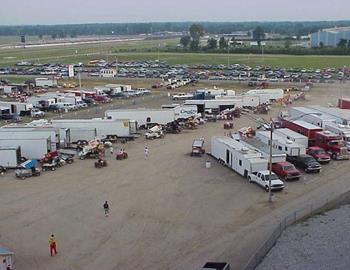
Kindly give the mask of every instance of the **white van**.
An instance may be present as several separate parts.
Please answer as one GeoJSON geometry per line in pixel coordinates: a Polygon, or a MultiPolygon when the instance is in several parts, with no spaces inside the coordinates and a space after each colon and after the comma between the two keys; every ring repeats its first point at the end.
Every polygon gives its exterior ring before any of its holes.
{"type": "Polygon", "coordinates": [[[58,109],[63,110],[69,110],[67,111],[77,110],[78,107],[77,106],[72,104],[73,103],[56,103],[56,104],[58,108],[58,109]]]}

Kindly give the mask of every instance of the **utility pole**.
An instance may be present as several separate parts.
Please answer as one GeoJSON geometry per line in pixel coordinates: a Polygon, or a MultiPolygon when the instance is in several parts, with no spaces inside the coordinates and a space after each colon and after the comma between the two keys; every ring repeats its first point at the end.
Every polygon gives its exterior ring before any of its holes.
{"type": "Polygon", "coordinates": [[[270,147],[269,164],[269,193],[268,202],[272,202],[271,182],[272,172],[272,164],[273,146],[273,123],[271,120],[270,125],[270,147]]]}

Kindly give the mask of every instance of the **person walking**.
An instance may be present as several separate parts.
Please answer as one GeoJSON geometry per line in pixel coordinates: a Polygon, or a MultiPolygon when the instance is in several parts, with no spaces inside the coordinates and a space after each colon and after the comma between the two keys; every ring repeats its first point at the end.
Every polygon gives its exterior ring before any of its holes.
{"type": "Polygon", "coordinates": [[[53,234],[49,237],[49,242],[50,252],[51,256],[53,256],[57,254],[57,251],[56,240],[53,234]]]}
{"type": "Polygon", "coordinates": [[[149,156],[149,151],[148,147],[145,147],[144,151],[145,155],[145,158],[146,160],[149,156]]]}
{"type": "Polygon", "coordinates": [[[106,200],[103,206],[105,214],[105,217],[108,217],[109,216],[109,212],[110,208],[109,205],[107,201],[106,200]]]}

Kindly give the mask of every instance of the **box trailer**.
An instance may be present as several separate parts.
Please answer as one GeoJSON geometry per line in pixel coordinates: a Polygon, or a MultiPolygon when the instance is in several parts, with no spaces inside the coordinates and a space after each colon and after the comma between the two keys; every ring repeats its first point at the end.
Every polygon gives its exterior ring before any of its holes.
{"type": "Polygon", "coordinates": [[[21,148],[19,147],[0,147],[0,166],[7,168],[16,168],[21,162],[21,148]]]}
{"type": "Polygon", "coordinates": [[[60,144],[60,135],[59,131],[53,128],[47,128],[19,127],[5,127],[7,126],[0,128],[0,133],[5,134],[9,137],[11,137],[13,133],[14,134],[22,134],[23,137],[26,137],[31,138],[32,134],[37,134],[42,137],[46,137],[48,136],[50,137],[51,145],[51,149],[52,151],[56,151],[60,144]]]}
{"type": "Polygon", "coordinates": [[[161,125],[165,125],[174,121],[175,121],[175,109],[122,109],[120,110],[107,110],[105,113],[106,118],[114,120],[123,119],[128,119],[136,121],[138,127],[143,128],[147,126],[156,124],[161,125]]]}
{"type": "Polygon", "coordinates": [[[303,146],[307,148],[308,146],[308,137],[305,136],[301,134],[287,128],[283,128],[279,129],[275,129],[274,132],[276,134],[298,144],[303,146]]]}
{"type": "Polygon", "coordinates": [[[260,104],[265,102],[261,102],[261,101],[259,96],[249,95],[240,95],[238,96],[217,96],[216,99],[219,100],[229,100],[227,99],[234,100],[240,100],[242,103],[242,107],[245,108],[254,108],[258,106],[260,104]]]}
{"type": "Polygon", "coordinates": [[[312,108],[306,107],[292,107],[288,109],[291,120],[292,119],[299,120],[303,120],[311,124],[315,125],[319,127],[324,128],[325,125],[331,123],[335,123],[336,121],[335,117],[327,115],[328,114],[323,113],[312,108]]]}
{"type": "Polygon", "coordinates": [[[134,136],[132,135],[136,133],[135,123],[134,122],[124,118],[122,119],[109,119],[96,118],[92,119],[72,119],[52,120],[51,122],[53,126],[58,128],[81,129],[79,128],[86,129],[96,129],[97,137],[103,139],[129,138],[134,136]]]}
{"type": "Polygon", "coordinates": [[[241,143],[231,138],[227,137],[212,137],[211,142],[211,155],[218,160],[239,174],[247,178],[249,174],[267,170],[268,168],[268,160],[263,158],[262,154],[256,151],[250,149],[246,147],[241,143]]]}
{"type": "Polygon", "coordinates": [[[30,103],[14,102],[10,102],[0,101],[0,107],[4,107],[9,109],[10,110],[10,114],[14,114],[22,116],[29,115],[30,115],[31,110],[33,109],[33,105],[30,103]]]}
{"type": "Polygon", "coordinates": [[[175,112],[175,120],[187,119],[189,118],[198,116],[198,110],[197,106],[193,105],[186,105],[174,104],[170,104],[168,105],[162,105],[161,108],[164,109],[173,109],[175,112]]]}
{"type": "Polygon", "coordinates": [[[346,98],[341,98],[339,99],[338,100],[338,108],[343,109],[350,110],[350,99],[346,98]]]}
{"type": "Polygon", "coordinates": [[[224,99],[204,100],[187,100],[185,101],[185,105],[193,105],[197,106],[197,109],[198,113],[204,113],[206,109],[207,110],[211,110],[216,113],[219,113],[227,109],[242,108],[242,99],[238,99],[232,98],[234,99],[224,99]]]}
{"type": "Polygon", "coordinates": [[[244,95],[255,96],[259,96],[260,98],[260,102],[263,103],[271,101],[273,101],[281,99],[284,97],[284,90],[282,89],[252,89],[254,90],[250,90],[245,93],[244,94],[244,95]]]}
{"type": "Polygon", "coordinates": [[[318,126],[314,125],[302,120],[291,121],[284,119],[282,121],[282,127],[287,128],[303,135],[307,137],[308,137],[309,143],[308,141],[309,146],[314,146],[315,144],[316,133],[323,130],[323,129],[318,126]]]}
{"type": "Polygon", "coordinates": [[[51,146],[52,145],[50,136],[44,137],[43,138],[41,134],[33,135],[30,137],[25,136],[21,133],[15,133],[11,135],[10,139],[7,134],[0,133],[0,147],[21,147],[21,153],[22,157],[29,159],[41,159],[43,156],[52,151],[51,146]]]}
{"type": "Polygon", "coordinates": [[[35,78],[35,86],[38,87],[48,88],[49,87],[57,87],[58,83],[57,85],[57,81],[56,79],[44,78],[35,78]]]}
{"type": "MultiPolygon", "coordinates": [[[[270,147],[266,144],[261,141],[260,141],[255,138],[242,138],[240,141],[244,146],[248,148],[256,151],[262,154],[262,157],[269,161],[270,157],[270,147]]],[[[276,163],[285,162],[287,157],[287,155],[283,152],[273,147],[272,152],[272,163],[276,163]]]]}
{"type": "Polygon", "coordinates": [[[80,141],[91,141],[97,138],[97,132],[96,128],[70,128],[70,142],[72,143],[76,143],[80,141]]]}
{"type": "Polygon", "coordinates": [[[335,123],[346,125],[350,125],[350,111],[338,108],[334,108],[324,107],[317,105],[312,105],[307,107],[316,111],[324,114],[331,118],[335,119],[335,123]]]}
{"type": "MultiPolygon", "coordinates": [[[[301,155],[306,154],[306,147],[302,145],[300,145],[296,143],[278,135],[274,132],[273,134],[272,143],[273,148],[277,149],[281,151],[289,156],[297,156],[301,155]]],[[[256,133],[256,138],[264,143],[268,145],[270,145],[271,142],[270,137],[270,131],[260,131],[256,133]]]]}

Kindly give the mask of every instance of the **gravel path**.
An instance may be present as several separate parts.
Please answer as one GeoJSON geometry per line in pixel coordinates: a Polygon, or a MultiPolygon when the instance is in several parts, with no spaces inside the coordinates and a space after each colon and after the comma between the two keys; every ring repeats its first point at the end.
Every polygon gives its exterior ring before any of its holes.
{"type": "Polygon", "coordinates": [[[331,269],[349,269],[350,261],[349,253],[350,245],[350,236],[349,232],[350,216],[350,206],[348,205],[328,212],[324,214],[313,217],[304,222],[291,227],[286,230],[276,244],[268,254],[264,260],[256,269],[261,270],[287,269],[289,270],[300,269],[307,270],[316,269],[320,270],[331,269]]]}

